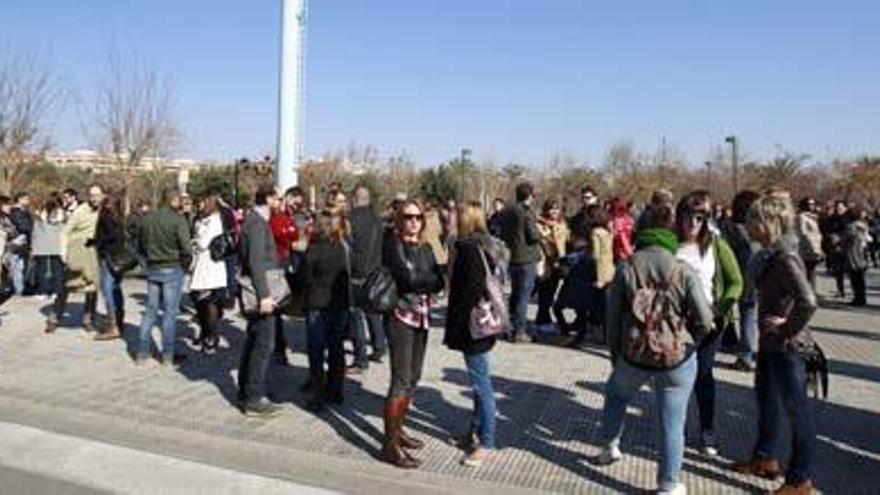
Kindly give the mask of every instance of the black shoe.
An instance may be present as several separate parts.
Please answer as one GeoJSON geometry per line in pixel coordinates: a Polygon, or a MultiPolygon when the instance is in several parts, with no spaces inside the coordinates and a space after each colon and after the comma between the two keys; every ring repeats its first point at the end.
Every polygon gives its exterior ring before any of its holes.
{"type": "Polygon", "coordinates": [[[313,397],[306,405],[306,409],[316,414],[323,413],[326,409],[326,405],[324,399],[321,397],[313,397]]]}
{"type": "Polygon", "coordinates": [[[165,366],[169,366],[178,367],[182,365],[186,361],[187,357],[186,355],[180,354],[175,353],[171,359],[169,359],[165,356],[163,356],[162,363],[165,366]]]}
{"type": "Polygon", "coordinates": [[[745,372],[754,372],[756,369],[756,365],[754,361],[748,362],[741,358],[738,358],[732,366],[734,370],[745,372]]]}
{"type": "Polygon", "coordinates": [[[310,379],[308,379],[299,387],[299,391],[302,393],[307,393],[312,392],[316,390],[316,384],[314,380],[310,379]]]}
{"type": "Polygon", "coordinates": [[[850,306],[857,307],[863,307],[867,305],[867,302],[864,300],[854,300],[849,303],[850,306]]]}
{"type": "Polygon", "coordinates": [[[270,418],[276,416],[282,412],[281,406],[273,403],[264,397],[255,402],[245,403],[242,408],[244,415],[250,417],[270,418]]]}
{"type": "Polygon", "coordinates": [[[384,353],[381,354],[377,353],[373,353],[368,357],[369,361],[376,363],[383,363],[384,355],[384,353]]]}

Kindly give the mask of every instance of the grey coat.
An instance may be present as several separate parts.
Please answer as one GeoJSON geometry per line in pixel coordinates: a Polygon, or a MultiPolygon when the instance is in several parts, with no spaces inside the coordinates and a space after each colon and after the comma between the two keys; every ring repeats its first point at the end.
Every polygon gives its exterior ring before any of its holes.
{"type": "Polygon", "coordinates": [[[689,266],[677,260],[669,251],[657,246],[648,246],[637,251],[629,261],[620,264],[611,285],[606,315],[608,340],[613,362],[619,356],[623,356],[627,330],[635,325],[631,305],[632,297],[636,290],[636,281],[629,267],[630,263],[637,266],[640,272],[656,285],[668,279],[676,263],[681,264],[683,271],[683,279],[679,295],[691,341],[687,343],[686,357],[692,354],[700,340],[712,330],[714,317],[712,307],[707,301],[698,276],[689,266]]]}

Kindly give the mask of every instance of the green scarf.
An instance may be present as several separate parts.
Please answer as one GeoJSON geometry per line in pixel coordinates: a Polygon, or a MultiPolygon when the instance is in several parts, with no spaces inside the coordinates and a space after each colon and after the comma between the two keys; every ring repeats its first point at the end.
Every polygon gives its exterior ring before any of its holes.
{"type": "Polygon", "coordinates": [[[665,228],[649,228],[641,231],[637,234],[636,243],[637,249],[640,249],[651,246],[657,246],[665,249],[675,256],[679,247],[679,242],[676,234],[670,230],[665,228]]]}

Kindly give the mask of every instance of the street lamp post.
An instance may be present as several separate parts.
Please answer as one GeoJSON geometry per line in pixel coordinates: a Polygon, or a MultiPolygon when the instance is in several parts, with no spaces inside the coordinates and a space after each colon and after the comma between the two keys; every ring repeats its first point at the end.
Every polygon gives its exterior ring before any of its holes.
{"type": "Polygon", "coordinates": [[[714,195],[713,186],[714,179],[712,171],[712,165],[713,165],[711,161],[706,161],[704,164],[707,170],[707,188],[711,194],[709,195],[714,195]]]}
{"type": "Polygon", "coordinates": [[[725,138],[725,142],[731,144],[732,159],[733,179],[734,195],[738,193],[739,189],[738,164],[738,148],[737,150],[738,142],[737,138],[734,134],[725,138]]]}
{"type": "Polygon", "coordinates": [[[466,171],[465,166],[472,152],[469,148],[462,148],[460,152],[460,159],[459,163],[460,169],[460,184],[459,201],[464,203],[465,197],[465,173],[466,171]]]}

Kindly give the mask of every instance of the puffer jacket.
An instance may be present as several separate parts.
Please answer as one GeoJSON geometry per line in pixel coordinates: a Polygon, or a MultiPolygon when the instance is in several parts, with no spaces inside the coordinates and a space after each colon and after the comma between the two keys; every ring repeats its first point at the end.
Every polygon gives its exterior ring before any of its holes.
{"type": "Polygon", "coordinates": [[[759,350],[772,352],[813,348],[814,341],[807,325],[818,307],[816,298],[807,278],[803,262],[798,254],[782,243],[754,256],[749,270],[751,279],[755,281],[759,307],[759,350]],[[782,317],[786,321],[777,327],[766,321],[771,317],[782,317]]]}

